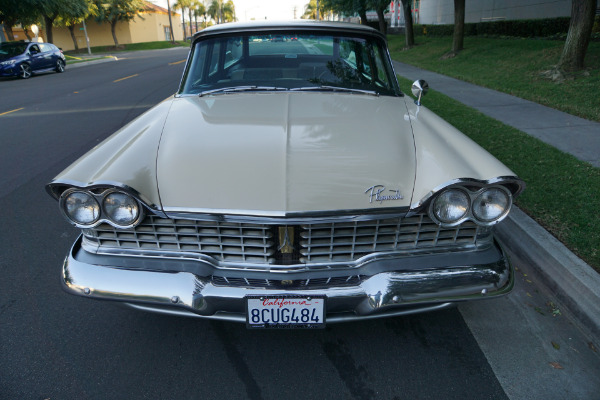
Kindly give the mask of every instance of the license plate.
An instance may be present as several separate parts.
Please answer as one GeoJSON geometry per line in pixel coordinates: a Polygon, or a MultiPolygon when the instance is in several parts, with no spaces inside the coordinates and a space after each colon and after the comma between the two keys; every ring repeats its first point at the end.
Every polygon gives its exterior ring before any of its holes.
{"type": "Polygon", "coordinates": [[[251,296],[247,297],[247,328],[295,328],[299,329],[303,328],[316,329],[325,327],[325,297],[291,296],[259,296],[255,297],[251,296]]]}

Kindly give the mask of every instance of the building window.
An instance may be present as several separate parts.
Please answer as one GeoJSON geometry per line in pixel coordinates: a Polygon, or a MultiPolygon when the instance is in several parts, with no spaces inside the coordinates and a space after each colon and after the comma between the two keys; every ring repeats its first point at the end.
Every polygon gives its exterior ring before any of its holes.
{"type": "Polygon", "coordinates": [[[164,26],[165,40],[167,41],[171,41],[171,35],[170,26],[164,26]]]}

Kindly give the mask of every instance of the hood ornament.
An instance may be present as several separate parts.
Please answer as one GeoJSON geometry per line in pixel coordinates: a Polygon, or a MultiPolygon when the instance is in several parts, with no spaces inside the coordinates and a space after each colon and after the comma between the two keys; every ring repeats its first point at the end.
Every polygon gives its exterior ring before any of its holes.
{"type": "Polygon", "coordinates": [[[385,194],[386,190],[385,186],[381,185],[374,185],[366,190],[365,193],[369,195],[369,203],[378,202],[381,204],[385,201],[400,200],[404,198],[400,193],[399,190],[387,190],[387,192],[391,194],[385,194]]]}
{"type": "Polygon", "coordinates": [[[294,227],[283,226],[278,228],[279,234],[279,241],[280,245],[277,250],[283,254],[290,254],[294,252],[294,227]]]}

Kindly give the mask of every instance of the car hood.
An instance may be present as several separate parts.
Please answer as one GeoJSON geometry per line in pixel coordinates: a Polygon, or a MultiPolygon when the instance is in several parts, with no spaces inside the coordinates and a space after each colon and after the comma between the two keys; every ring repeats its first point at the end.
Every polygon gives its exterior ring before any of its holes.
{"type": "Polygon", "coordinates": [[[4,54],[0,54],[0,62],[7,61],[14,58],[15,59],[17,59],[21,57],[22,56],[11,56],[4,54]]]}
{"type": "MultiPolygon", "coordinates": [[[[496,182],[516,175],[475,143],[425,107],[416,106],[411,98],[305,92],[301,93],[244,93],[202,97],[192,96],[169,98],[126,125],[67,168],[48,185],[47,189],[55,198],[68,187],[90,188],[119,187],[134,194],[150,208],[173,216],[189,213],[221,213],[266,216],[288,216],[298,213],[338,210],[393,211],[421,208],[436,191],[460,181],[496,182]]],[[[515,193],[523,187],[518,183],[515,193]]]]}
{"type": "Polygon", "coordinates": [[[409,206],[415,178],[415,150],[410,121],[403,118],[407,111],[403,98],[348,94],[288,92],[284,93],[243,93],[201,97],[193,96],[174,99],[164,128],[157,159],[157,176],[161,202],[166,213],[185,212],[221,212],[240,214],[283,216],[296,213],[409,206]]]}

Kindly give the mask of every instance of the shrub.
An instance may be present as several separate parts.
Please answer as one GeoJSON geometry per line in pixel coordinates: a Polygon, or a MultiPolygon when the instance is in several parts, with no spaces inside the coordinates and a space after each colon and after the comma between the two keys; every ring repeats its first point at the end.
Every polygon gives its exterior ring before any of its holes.
{"type": "MultiPolygon", "coordinates": [[[[570,17],[562,17],[560,18],[525,20],[510,20],[470,23],[465,23],[465,36],[485,35],[490,36],[533,37],[541,37],[546,38],[564,35],[568,32],[570,17]]],[[[424,34],[430,36],[453,36],[454,24],[449,25],[417,25],[415,31],[418,34],[424,34]]],[[[600,25],[599,18],[596,16],[596,22],[595,29],[600,30],[600,25]]]]}

